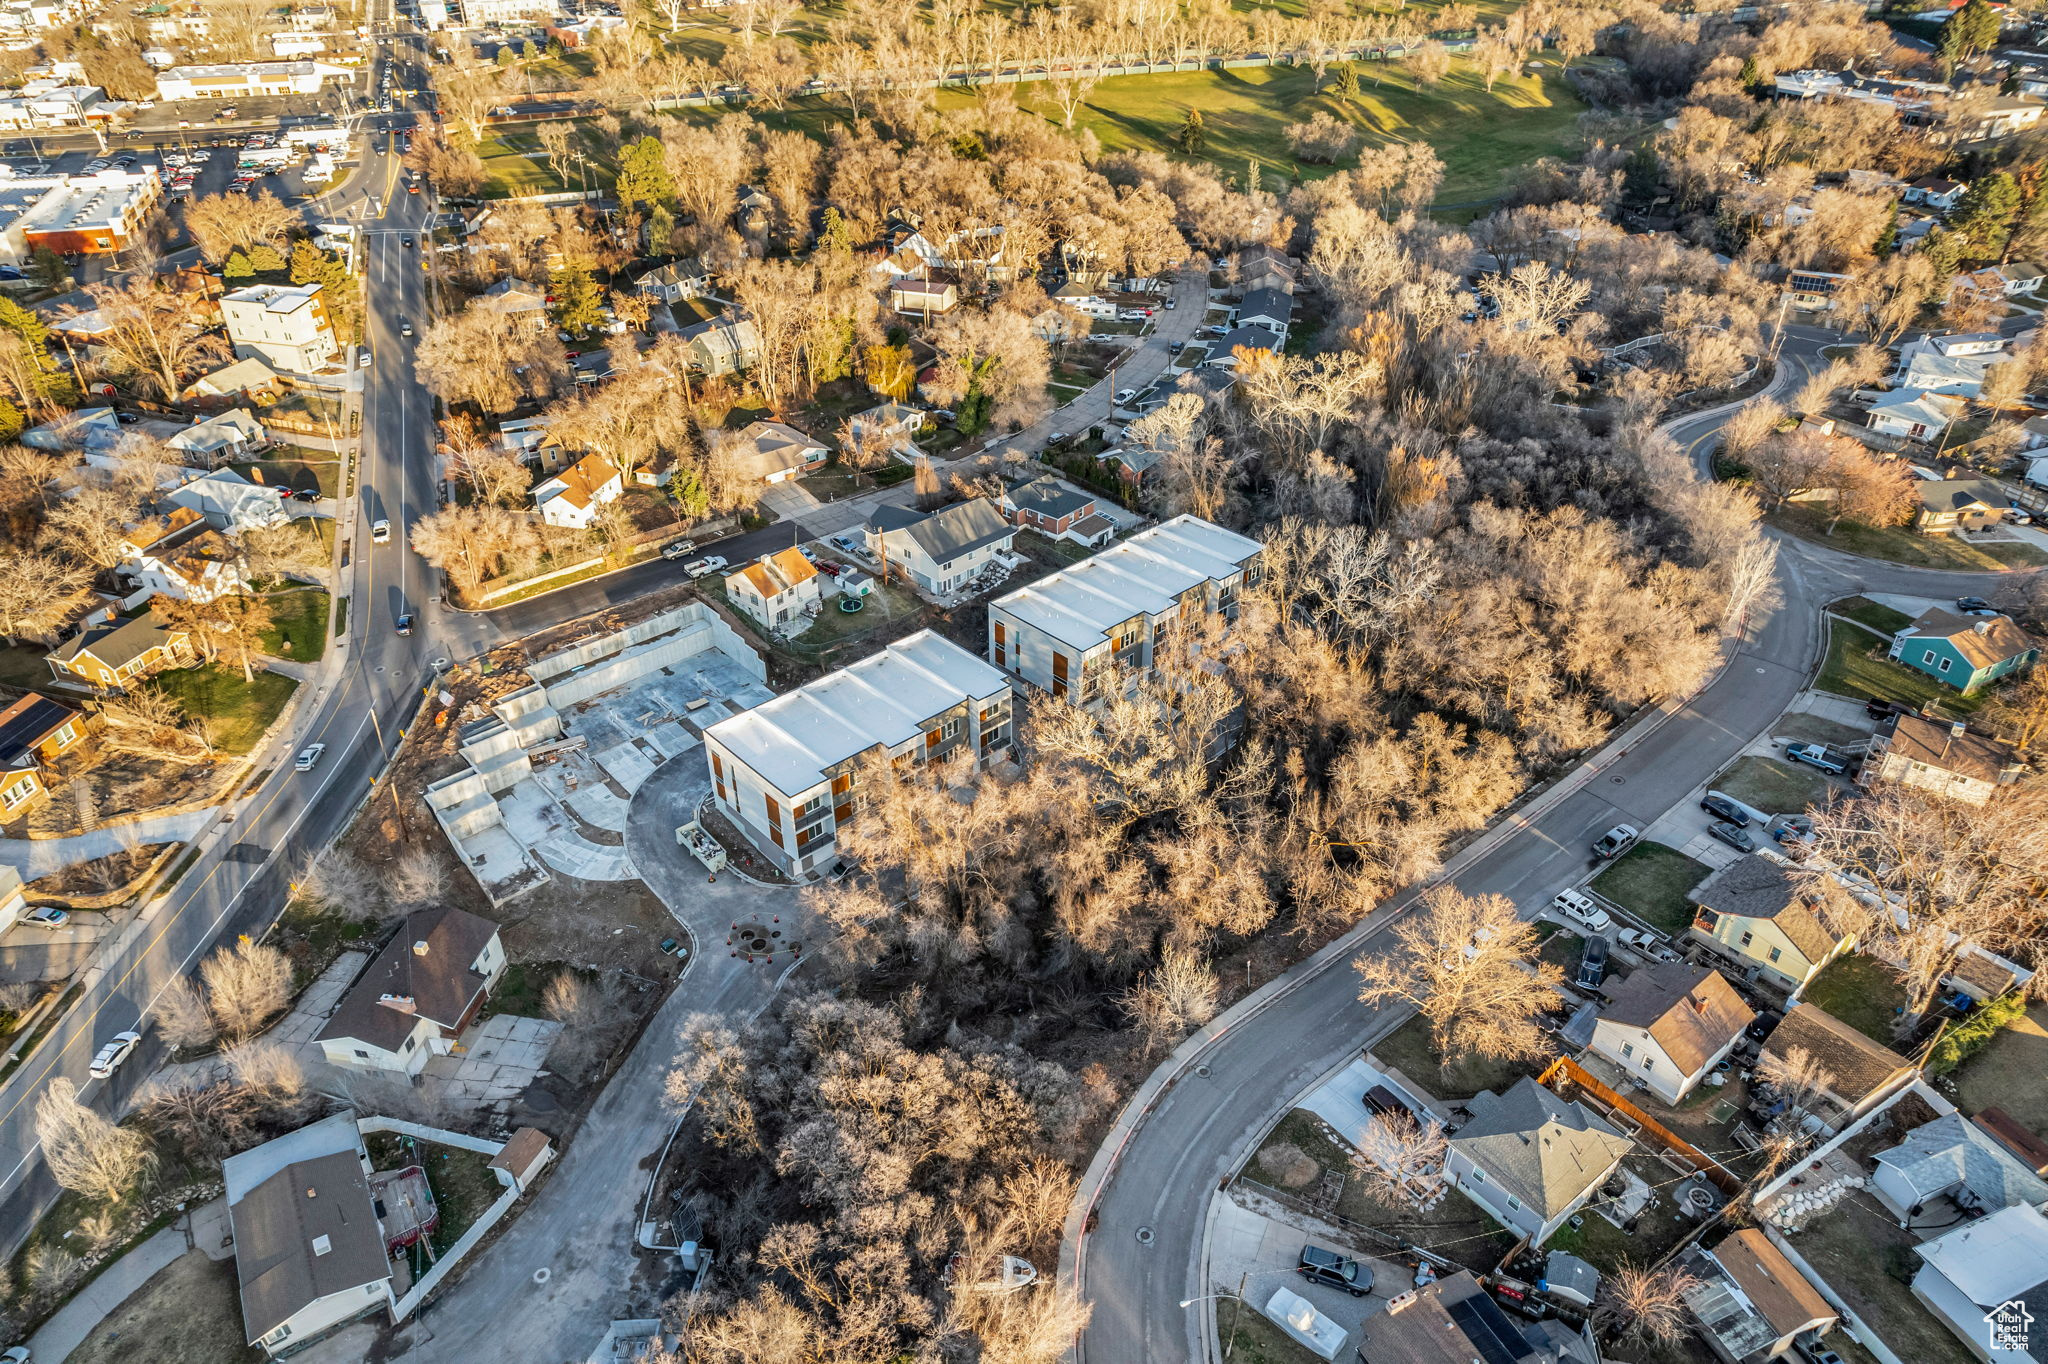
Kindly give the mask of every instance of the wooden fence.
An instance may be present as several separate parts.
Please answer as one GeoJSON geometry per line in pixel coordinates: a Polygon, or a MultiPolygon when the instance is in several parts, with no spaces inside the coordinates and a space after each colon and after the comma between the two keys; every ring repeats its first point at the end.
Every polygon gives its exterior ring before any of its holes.
{"type": "Polygon", "coordinates": [[[1604,1084],[1568,1057],[1559,1057],[1538,1078],[1538,1084],[1551,1087],[1552,1080],[1561,1077],[1612,1110],[1624,1113],[1657,1143],[1696,1169],[1731,1198],[1740,1191],[1741,1181],[1712,1158],[1691,1145],[1632,1102],[1604,1084]]]}

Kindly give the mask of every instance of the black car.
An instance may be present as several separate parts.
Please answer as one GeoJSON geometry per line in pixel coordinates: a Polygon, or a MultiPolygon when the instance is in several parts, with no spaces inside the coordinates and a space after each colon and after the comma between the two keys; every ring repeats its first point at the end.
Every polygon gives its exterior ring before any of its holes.
{"type": "Polygon", "coordinates": [[[1882,698],[1871,698],[1866,703],[1866,713],[1873,719],[1882,720],[1894,715],[1907,716],[1917,716],[1921,714],[1919,708],[1908,703],[1882,698]]]}
{"type": "Polygon", "coordinates": [[[1975,596],[1966,596],[1957,599],[1955,604],[1958,611],[1963,612],[1989,611],[1993,609],[1985,599],[1975,596]]]}
{"type": "Polygon", "coordinates": [[[414,240],[411,236],[402,237],[402,246],[407,249],[414,247],[414,240]]]}
{"type": "Polygon", "coordinates": [[[1743,826],[1724,820],[1711,824],[1708,831],[1710,836],[1732,848],[1744,853],[1755,852],[1757,845],[1755,838],[1743,826]]]}
{"type": "Polygon", "coordinates": [[[1826,1347],[1822,1339],[1816,1333],[1808,1332],[1795,1337],[1794,1343],[1800,1357],[1808,1364],[1843,1364],[1841,1357],[1834,1351],[1826,1347]]]}
{"type": "Polygon", "coordinates": [[[1605,968],[1609,952],[1609,945],[1605,936],[1593,935],[1586,939],[1580,966],[1576,979],[1577,987],[1583,990],[1597,990],[1604,980],[1605,968]]]}
{"type": "Polygon", "coordinates": [[[1355,1297],[1363,1297],[1372,1290],[1373,1276],[1370,1267],[1362,1263],[1313,1246],[1303,1246],[1297,1267],[1300,1273],[1311,1281],[1343,1289],[1355,1297]]]}
{"type": "Polygon", "coordinates": [[[1700,807],[1704,812],[1741,827],[1746,827],[1750,821],[1748,813],[1737,803],[1730,798],[1718,792],[1709,791],[1701,798],[1700,807]]]}
{"type": "Polygon", "coordinates": [[[1378,1116],[1389,1116],[1399,1114],[1412,1119],[1414,1115],[1407,1105],[1385,1085],[1374,1085],[1363,1094],[1362,1100],[1366,1108],[1378,1116]]]}

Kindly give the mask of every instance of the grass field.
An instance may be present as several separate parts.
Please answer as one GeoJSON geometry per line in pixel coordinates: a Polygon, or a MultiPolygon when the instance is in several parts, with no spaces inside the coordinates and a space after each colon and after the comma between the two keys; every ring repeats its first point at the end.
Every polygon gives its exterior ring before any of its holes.
{"type": "Polygon", "coordinates": [[[1954,1073],[1961,1108],[1973,1114],[1995,1105],[2033,1132],[2048,1132],[2048,1006],[2036,1005],[2022,1017],[2013,1021],[1954,1073]]]}
{"type": "Polygon", "coordinates": [[[1593,880],[1591,888],[1608,899],[1634,912],[1655,928],[1674,936],[1684,933],[1695,915],[1684,896],[1709,874],[1709,867],[1664,844],[1641,841],[1593,880]]]}
{"type": "Polygon", "coordinates": [[[1852,596],[1833,603],[1829,609],[1834,613],[1857,621],[1884,635],[1892,635],[1912,622],[1912,617],[1895,609],[1861,596],[1852,596]]]}
{"type": "Polygon", "coordinates": [[[272,595],[267,599],[273,615],[273,627],[263,632],[262,641],[265,652],[275,656],[309,663],[320,658],[326,648],[330,598],[326,591],[311,588],[272,595]]]}
{"type": "MultiPolygon", "coordinates": [[[[530,133],[507,133],[481,138],[476,148],[486,173],[484,196],[498,198],[562,192],[581,186],[568,184],[555,174],[545,158],[525,154],[539,149],[538,139],[530,133]]],[[[607,188],[611,178],[608,173],[604,178],[607,188]]]]}
{"type": "Polygon", "coordinates": [[[1994,689],[1987,688],[1967,697],[1921,673],[1884,658],[1889,640],[1843,621],[1831,621],[1826,659],[1815,683],[1816,689],[1842,696],[1899,700],[1938,712],[1965,714],[1978,710],[1994,689]]]}
{"type": "Polygon", "coordinates": [[[286,704],[298,684],[294,679],[275,673],[257,672],[253,684],[245,683],[239,668],[204,664],[194,668],[159,674],[154,683],[179,701],[189,716],[206,718],[211,722],[215,744],[222,750],[236,755],[250,752],[286,704]]]}
{"type": "Polygon", "coordinates": [[[2030,545],[2007,541],[1980,541],[1952,535],[1923,535],[1909,528],[1869,528],[1842,521],[1831,536],[1824,533],[1825,524],[1801,508],[1791,507],[1767,514],[1767,522],[1809,541],[1849,553],[1915,567],[1990,572],[2048,565],[2048,555],[2030,545]]]}
{"type": "Polygon", "coordinates": [[[257,482],[255,475],[260,472],[260,481],[268,485],[286,487],[296,490],[317,488],[322,497],[335,497],[339,490],[341,464],[337,459],[319,460],[270,460],[237,462],[229,466],[236,472],[257,482]]]}
{"type": "Polygon", "coordinates": [[[1541,1066],[1499,1061],[1476,1055],[1468,1056],[1446,1066],[1430,1042],[1428,1023],[1418,1015],[1370,1047],[1368,1051],[1438,1098],[1465,1099],[1484,1091],[1503,1088],[1524,1075],[1536,1075],[1541,1066]]]}
{"type": "Polygon", "coordinates": [[[1714,780],[1713,788],[1757,809],[1773,815],[1800,812],[1825,798],[1831,788],[1828,779],[1818,769],[1757,756],[1750,756],[1739,759],[1714,780]]]}
{"type": "Polygon", "coordinates": [[[1898,1011],[1907,1005],[1907,995],[1896,971],[1877,959],[1851,952],[1835,959],[1822,969],[1807,986],[1803,998],[1887,1048],[1893,1045],[1893,1025],[1898,1011]]]}
{"type": "Polygon", "coordinates": [[[1842,1300],[1903,1359],[1919,1364],[1966,1364],[1975,1357],[1910,1291],[1910,1282],[1920,1263],[1913,1253],[1914,1236],[1900,1228],[1868,1198],[1845,1200],[1790,1241],[1842,1300]]]}
{"type": "Polygon", "coordinates": [[[126,1364],[140,1357],[215,1361],[219,1364],[263,1360],[263,1352],[245,1344],[233,1261],[212,1262],[196,1249],[173,1261],[103,1319],[67,1358],[79,1364],[126,1364]]]}

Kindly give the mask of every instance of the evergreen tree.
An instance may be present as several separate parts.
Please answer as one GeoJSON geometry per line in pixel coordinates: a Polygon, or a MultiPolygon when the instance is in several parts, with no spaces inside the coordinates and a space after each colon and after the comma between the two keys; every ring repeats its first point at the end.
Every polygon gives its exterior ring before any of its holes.
{"type": "Polygon", "coordinates": [[[1624,166],[1623,196],[1626,202],[1639,209],[1648,208],[1654,200],[1661,183],[1661,163],[1655,151],[1647,146],[1641,146],[1630,155],[1624,166]]]}
{"type": "Polygon", "coordinates": [[[1976,178],[1962,197],[1950,218],[1950,228],[1963,241],[1965,250],[1971,258],[1989,258],[2001,255],[2021,205],[2018,185],[2011,174],[2002,171],[1976,178]]]}
{"type": "Polygon", "coordinates": [[[494,57],[495,64],[501,68],[509,68],[516,62],[516,56],[511,46],[508,42],[498,48],[494,57]]]}
{"type": "Polygon", "coordinates": [[[1739,74],[1739,82],[1745,90],[1754,94],[1762,84],[1760,65],[1753,55],[1744,59],[1739,74]]]}
{"type": "Polygon", "coordinates": [[[1256,158],[1247,156],[1246,185],[1247,193],[1254,194],[1259,193],[1261,182],[1261,168],[1256,158]]]}
{"type": "Polygon", "coordinates": [[[623,205],[643,203],[651,205],[670,205],[675,199],[675,186],[666,166],[664,150],[659,140],[648,136],[626,148],[620,159],[615,191],[618,201],[623,205]]]}
{"type": "Polygon", "coordinates": [[[258,274],[271,273],[285,270],[287,266],[286,258],[275,247],[266,241],[253,246],[248,257],[248,262],[252,270],[258,274]]]}
{"type": "Polygon", "coordinates": [[[1995,46],[2001,31],[2001,19],[1986,0],[1967,0],[1961,8],[1953,12],[1943,27],[1937,51],[1942,64],[1950,70],[1974,56],[1995,46]]]}
{"type": "Polygon", "coordinates": [[[837,208],[828,206],[824,211],[819,248],[835,258],[841,258],[850,253],[852,249],[850,228],[837,208]]]}
{"type": "Polygon", "coordinates": [[[1886,260],[1896,253],[1899,235],[1900,201],[1895,199],[1886,223],[1873,243],[1873,253],[1879,260],[1886,260]]]}
{"type": "Polygon", "coordinates": [[[1206,147],[1206,133],[1200,109],[1189,108],[1182,127],[1176,137],[1176,142],[1180,150],[1190,155],[1200,155],[1206,147]]]}
{"type": "Polygon", "coordinates": [[[14,441],[25,428],[25,419],[19,408],[10,399],[0,398],[0,441],[14,441]]]}
{"type": "Polygon", "coordinates": [[[70,277],[68,269],[60,256],[48,247],[38,246],[31,251],[31,269],[38,283],[47,289],[58,290],[65,287],[70,277]]]}
{"type": "Polygon", "coordinates": [[[248,256],[238,249],[229,254],[222,268],[223,279],[245,279],[254,277],[255,270],[248,256]]]}
{"type": "Polygon", "coordinates": [[[20,305],[10,298],[0,296],[0,327],[14,332],[38,351],[47,352],[49,331],[36,314],[20,305]]]}
{"type": "Polygon", "coordinates": [[[669,495],[683,515],[692,519],[702,518],[709,510],[709,496],[700,473],[688,463],[679,462],[668,483],[669,495]]]}
{"type": "Polygon", "coordinates": [[[588,265],[572,262],[551,273],[550,290],[556,299],[552,309],[557,326],[573,335],[585,336],[604,325],[602,294],[588,265]]]}
{"type": "Polygon", "coordinates": [[[646,226],[649,252],[653,254],[672,255],[676,222],[673,213],[666,207],[657,203],[649,209],[646,226]]]}
{"type": "Polygon", "coordinates": [[[1338,68],[1335,80],[1334,89],[1338,97],[1347,100],[1357,100],[1361,93],[1361,85],[1355,65],[1347,63],[1338,68]]]}

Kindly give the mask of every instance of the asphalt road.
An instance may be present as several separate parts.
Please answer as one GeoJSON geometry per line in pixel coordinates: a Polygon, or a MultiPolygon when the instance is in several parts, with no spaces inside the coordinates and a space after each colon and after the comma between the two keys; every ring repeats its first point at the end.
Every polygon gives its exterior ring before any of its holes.
{"type": "MultiPolygon", "coordinates": [[[[1087,1364],[1204,1360],[1214,1299],[1183,1309],[1180,1302],[1238,1288],[1209,1282],[1203,1266],[1203,1234],[1210,1194],[1247,1159],[1272,1123],[1303,1092],[1399,1017],[1358,1004],[1351,960],[1389,945],[1376,931],[1412,903],[1412,895],[1379,910],[1368,928],[1303,964],[1263,992],[1272,1002],[1229,1025],[1197,1053],[1170,1061],[1176,1076],[1133,1130],[1112,1134],[1121,1149],[1093,1204],[1094,1226],[1074,1249],[1076,1289],[1094,1313],[1075,1355],[1087,1364]]],[[[1780,536],[1780,605],[1753,612],[1721,674],[1659,727],[1604,756],[1554,804],[1501,825],[1452,878],[1465,893],[1504,893],[1532,914],[1588,870],[1590,840],[1618,822],[1645,826],[1698,788],[1762,732],[1803,687],[1818,654],[1818,608],[1852,590],[1964,595],[1996,585],[2000,576],[1935,573],[1879,565],[1780,536]]],[[[1836,338],[1816,329],[1787,329],[1784,370],[1772,389],[1786,392],[1819,362],[1820,347],[1836,338]]],[[[1727,414],[1712,413],[1671,423],[1671,435],[1700,458],[1727,414]]],[[[1275,1285],[1247,1285],[1254,1300],[1275,1285]]]]}

